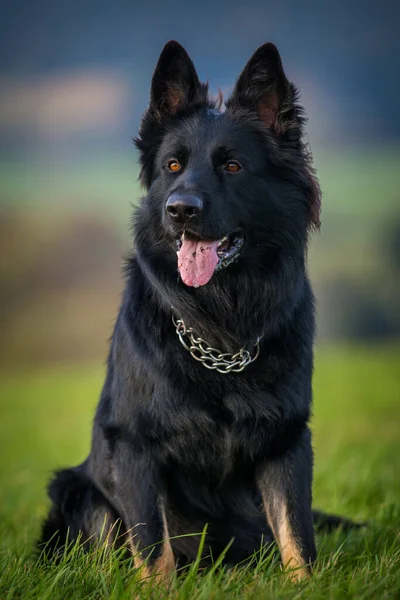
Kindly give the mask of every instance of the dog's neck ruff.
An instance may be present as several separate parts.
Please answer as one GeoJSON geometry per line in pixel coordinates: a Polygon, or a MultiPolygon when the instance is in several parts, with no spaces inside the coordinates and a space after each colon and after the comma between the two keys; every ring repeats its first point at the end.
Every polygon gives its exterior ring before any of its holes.
{"type": "Polygon", "coordinates": [[[196,335],[193,330],[185,325],[183,319],[178,319],[172,314],[172,320],[181,344],[191,355],[196,360],[208,369],[217,371],[222,374],[226,374],[234,372],[241,372],[250,364],[256,360],[260,352],[260,341],[262,336],[257,339],[254,345],[254,355],[252,356],[250,352],[243,347],[237,353],[224,353],[219,350],[212,347],[202,338],[196,335]]]}

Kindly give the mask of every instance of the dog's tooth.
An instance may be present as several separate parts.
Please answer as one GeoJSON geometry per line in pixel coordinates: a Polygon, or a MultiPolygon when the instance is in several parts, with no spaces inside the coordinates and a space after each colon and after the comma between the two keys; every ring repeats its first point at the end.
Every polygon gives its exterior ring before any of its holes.
{"type": "Polygon", "coordinates": [[[227,239],[227,236],[225,236],[219,240],[218,245],[219,246],[223,244],[227,239]]]}

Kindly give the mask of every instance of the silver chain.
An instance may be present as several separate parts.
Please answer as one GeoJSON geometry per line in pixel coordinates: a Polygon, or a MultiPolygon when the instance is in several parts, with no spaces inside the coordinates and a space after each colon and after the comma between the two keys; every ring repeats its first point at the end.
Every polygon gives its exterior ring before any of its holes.
{"type": "Polygon", "coordinates": [[[187,327],[182,319],[177,319],[172,314],[172,320],[177,334],[182,345],[191,355],[196,360],[208,369],[218,371],[219,373],[226,374],[233,372],[242,372],[248,365],[256,360],[259,355],[260,349],[259,344],[261,337],[258,338],[254,346],[255,351],[253,357],[247,349],[241,348],[236,354],[224,353],[219,350],[209,346],[203,338],[196,336],[192,328],[187,327]]]}

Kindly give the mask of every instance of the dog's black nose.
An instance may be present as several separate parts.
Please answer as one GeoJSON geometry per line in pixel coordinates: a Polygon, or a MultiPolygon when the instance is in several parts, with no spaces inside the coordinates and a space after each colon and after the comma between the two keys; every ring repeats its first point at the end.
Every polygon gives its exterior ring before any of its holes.
{"type": "Polygon", "coordinates": [[[170,195],[166,204],[166,210],[169,216],[174,220],[180,222],[185,222],[196,216],[203,208],[203,200],[194,194],[186,194],[175,192],[170,195]]]}

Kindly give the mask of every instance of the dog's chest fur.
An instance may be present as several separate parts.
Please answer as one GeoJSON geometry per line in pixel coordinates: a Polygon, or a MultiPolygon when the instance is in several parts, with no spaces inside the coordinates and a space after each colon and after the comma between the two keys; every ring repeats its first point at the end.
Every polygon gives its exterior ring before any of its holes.
{"type": "Polygon", "coordinates": [[[166,464],[177,464],[184,468],[196,468],[209,474],[213,472],[221,478],[234,469],[237,462],[253,464],[260,456],[264,456],[273,450],[276,436],[281,436],[281,431],[276,429],[275,420],[278,416],[282,426],[285,422],[285,416],[280,412],[279,407],[271,405],[271,397],[261,393],[249,396],[228,395],[219,399],[210,399],[208,406],[196,406],[188,400],[173,407],[164,401],[164,410],[158,413],[153,412],[150,420],[148,414],[140,416],[137,430],[142,432],[142,443],[158,454],[160,460],[166,464]]]}

